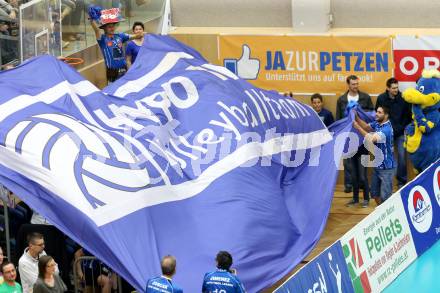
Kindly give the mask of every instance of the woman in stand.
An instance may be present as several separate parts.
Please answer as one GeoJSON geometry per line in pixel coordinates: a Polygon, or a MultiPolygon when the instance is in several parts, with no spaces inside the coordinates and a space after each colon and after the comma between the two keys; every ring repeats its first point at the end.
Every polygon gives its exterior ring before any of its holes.
{"type": "MultiPolygon", "coordinates": [[[[135,61],[139,51],[144,41],[144,37],[138,39],[134,39],[128,42],[126,49],[126,60],[128,68],[132,67],[131,66],[135,61]]],[[[144,35],[144,26],[142,22],[135,22],[133,25],[132,30],[135,35],[140,35],[140,34],[144,35]]]]}
{"type": "Polygon", "coordinates": [[[46,256],[39,257],[38,265],[39,271],[38,278],[33,288],[33,293],[63,293],[67,291],[67,287],[59,276],[55,272],[57,264],[51,256],[46,256]]]}

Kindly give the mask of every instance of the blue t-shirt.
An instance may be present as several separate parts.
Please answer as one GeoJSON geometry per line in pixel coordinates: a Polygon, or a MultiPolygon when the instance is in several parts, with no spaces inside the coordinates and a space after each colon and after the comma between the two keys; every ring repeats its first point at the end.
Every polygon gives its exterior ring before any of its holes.
{"type": "Polygon", "coordinates": [[[322,108],[318,115],[325,125],[326,126],[328,127],[330,125],[334,122],[334,119],[332,113],[328,110],[324,108],[322,108]]]}
{"type": "Polygon", "coordinates": [[[244,288],[238,277],[229,272],[225,270],[217,269],[217,271],[211,272],[205,274],[202,289],[202,293],[220,293],[218,292],[227,293],[240,293],[245,292],[244,288]]]}
{"type": "Polygon", "coordinates": [[[382,124],[381,124],[376,121],[369,123],[374,132],[380,136],[380,141],[376,142],[376,146],[380,149],[384,158],[383,162],[376,168],[383,169],[391,169],[396,167],[393,154],[393,129],[390,120],[382,124]]]}
{"type": "Polygon", "coordinates": [[[129,40],[129,35],[125,33],[116,33],[115,35],[109,36],[105,34],[101,35],[101,39],[97,40],[99,46],[102,52],[107,68],[116,69],[120,69],[126,67],[126,63],[125,56],[123,49],[123,44],[129,40]]]}
{"type": "Polygon", "coordinates": [[[139,51],[141,48],[141,46],[139,46],[133,41],[129,41],[126,48],[126,54],[127,56],[131,56],[131,63],[132,65],[135,61],[139,51]]]}
{"type": "Polygon", "coordinates": [[[155,293],[159,292],[164,293],[183,293],[183,290],[176,285],[172,283],[171,279],[166,278],[162,276],[163,277],[159,277],[151,279],[147,282],[146,291],[146,293],[155,293]]]}

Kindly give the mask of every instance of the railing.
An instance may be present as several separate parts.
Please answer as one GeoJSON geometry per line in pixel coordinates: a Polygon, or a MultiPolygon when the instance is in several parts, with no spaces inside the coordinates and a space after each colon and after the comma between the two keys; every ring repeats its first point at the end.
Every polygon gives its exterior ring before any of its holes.
{"type": "MultiPolygon", "coordinates": [[[[107,286],[108,292],[111,292],[117,284],[117,292],[122,293],[122,287],[121,278],[113,272],[106,269],[96,257],[92,256],[83,256],[77,258],[74,262],[73,272],[74,282],[74,293],[85,292],[101,292],[101,290],[95,291],[103,287],[99,283],[98,279],[101,278],[100,280],[104,282],[102,277],[107,278],[105,282],[110,282],[107,286]],[[80,278],[78,272],[78,265],[80,265],[82,270],[83,278],[80,278]],[[90,264],[91,262],[97,262],[91,266],[90,264]],[[88,271],[86,272],[87,265],[89,266],[88,271]],[[98,268],[98,270],[94,270],[96,269],[95,264],[98,268]],[[85,276],[90,273],[92,275],[85,276]]],[[[106,290],[102,290],[103,293],[106,290]]]]}

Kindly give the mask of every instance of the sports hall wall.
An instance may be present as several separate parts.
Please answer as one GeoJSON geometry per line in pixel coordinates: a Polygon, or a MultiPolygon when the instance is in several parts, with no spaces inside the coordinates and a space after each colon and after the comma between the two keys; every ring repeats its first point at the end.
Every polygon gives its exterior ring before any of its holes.
{"type": "MultiPolygon", "coordinates": [[[[391,1],[375,0],[308,0],[304,1],[298,0],[218,0],[214,1],[198,0],[175,0],[171,2],[172,24],[177,27],[292,27],[292,2],[307,6],[314,10],[321,5],[329,4],[329,12],[333,17],[332,28],[435,28],[440,27],[440,20],[438,16],[440,1],[424,0],[413,1],[409,0],[395,0],[391,1]]],[[[310,17],[310,14],[304,16],[310,17]]]]}

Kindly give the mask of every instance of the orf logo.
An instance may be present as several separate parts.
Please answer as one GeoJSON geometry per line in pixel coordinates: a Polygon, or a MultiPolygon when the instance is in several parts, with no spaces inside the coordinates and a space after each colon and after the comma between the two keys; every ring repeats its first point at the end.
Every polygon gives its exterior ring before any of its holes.
{"type": "Polygon", "coordinates": [[[434,195],[436,199],[439,206],[440,206],[440,166],[438,167],[437,167],[434,173],[433,180],[433,185],[434,195]]]}
{"type": "Polygon", "coordinates": [[[431,226],[433,216],[432,213],[432,207],[430,198],[426,190],[421,186],[416,186],[409,192],[408,203],[408,210],[411,221],[416,230],[421,233],[428,231],[431,226]]]}
{"type": "Polygon", "coordinates": [[[421,74],[423,69],[438,69],[440,66],[440,50],[394,50],[394,57],[396,66],[395,71],[395,76],[399,81],[408,82],[415,82],[419,78],[421,74]]]}

